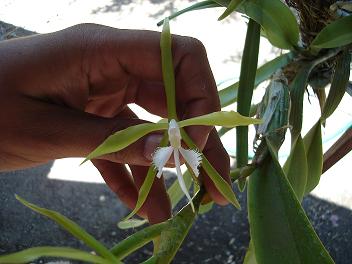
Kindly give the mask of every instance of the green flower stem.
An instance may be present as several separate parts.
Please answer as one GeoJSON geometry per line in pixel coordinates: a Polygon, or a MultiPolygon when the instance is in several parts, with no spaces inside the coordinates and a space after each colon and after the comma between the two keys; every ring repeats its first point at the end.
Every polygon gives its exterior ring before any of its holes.
{"type": "Polygon", "coordinates": [[[149,226],[139,231],[128,237],[110,249],[110,252],[115,255],[118,259],[122,259],[124,258],[136,250],[140,248],[155,238],[159,236],[162,231],[169,227],[169,222],[163,222],[161,223],[149,226]]]}
{"type": "Polygon", "coordinates": [[[169,24],[169,20],[170,19],[166,18],[163,24],[163,28],[161,33],[160,46],[161,50],[162,70],[163,79],[167,100],[167,104],[168,118],[169,122],[172,119],[178,120],[177,117],[176,107],[175,84],[174,70],[172,56],[172,50],[171,37],[169,24]]]}
{"type": "Polygon", "coordinates": [[[236,180],[243,179],[251,175],[256,168],[256,166],[252,164],[239,168],[237,168],[233,170],[231,170],[230,175],[232,182],[235,182],[236,180]]]}

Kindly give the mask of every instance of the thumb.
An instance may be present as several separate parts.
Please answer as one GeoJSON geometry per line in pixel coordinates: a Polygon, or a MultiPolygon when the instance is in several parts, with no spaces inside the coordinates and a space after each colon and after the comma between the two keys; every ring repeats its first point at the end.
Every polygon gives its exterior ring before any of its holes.
{"type": "MultiPolygon", "coordinates": [[[[17,164],[16,168],[32,166],[54,159],[68,157],[85,157],[106,139],[110,135],[119,130],[124,129],[130,126],[146,122],[142,120],[134,118],[107,118],[101,117],[78,110],[35,100],[22,100],[20,109],[12,108],[11,118],[6,119],[4,128],[9,131],[1,131],[8,139],[3,141],[9,143],[5,147],[6,151],[16,154],[21,154],[23,160],[22,164],[17,164]]],[[[161,135],[155,134],[150,134],[127,147],[121,151],[103,156],[101,158],[120,163],[125,163],[139,165],[149,165],[153,151],[158,145],[161,139],[161,135]]]]}

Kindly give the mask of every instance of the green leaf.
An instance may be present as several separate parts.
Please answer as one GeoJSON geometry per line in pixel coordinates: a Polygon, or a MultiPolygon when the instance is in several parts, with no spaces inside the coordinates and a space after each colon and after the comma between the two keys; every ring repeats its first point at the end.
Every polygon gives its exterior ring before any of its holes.
{"type": "Polygon", "coordinates": [[[310,47],[313,49],[328,48],[340,47],[348,44],[352,42],[352,15],[345,17],[341,18],[329,24],[321,30],[312,42],[310,47]]]}
{"type": "Polygon", "coordinates": [[[303,139],[304,144],[306,149],[308,169],[307,182],[305,190],[305,194],[310,193],[317,185],[319,183],[321,174],[322,174],[323,160],[322,138],[321,131],[321,123],[319,120],[310,130],[303,139]]]}
{"type": "MultiPolygon", "coordinates": [[[[179,185],[177,178],[172,185],[169,188],[167,192],[171,202],[171,203],[173,209],[184,196],[185,196],[179,185]]],[[[183,177],[187,190],[189,189],[192,183],[192,179],[191,175],[188,170],[183,174],[183,177]]]]}
{"type": "Polygon", "coordinates": [[[213,208],[214,202],[210,202],[208,203],[203,205],[202,203],[200,206],[198,212],[199,215],[204,214],[208,212],[213,208]]]}
{"type": "Polygon", "coordinates": [[[237,7],[245,0],[231,0],[223,14],[218,18],[219,21],[222,20],[228,16],[237,9],[237,7]]]}
{"type": "Polygon", "coordinates": [[[249,249],[248,247],[243,263],[244,264],[257,264],[254,248],[253,243],[254,242],[250,241],[249,245],[249,249]]]}
{"type": "Polygon", "coordinates": [[[296,76],[290,85],[291,99],[291,104],[290,121],[292,138],[291,142],[295,142],[299,136],[301,132],[302,127],[303,109],[303,103],[304,93],[306,88],[309,75],[312,69],[313,68],[311,64],[306,64],[301,67],[296,76]]]}
{"type": "Polygon", "coordinates": [[[79,250],[71,248],[61,247],[36,247],[32,248],[26,249],[25,250],[10,254],[6,255],[0,255],[0,263],[5,263],[9,264],[16,263],[28,263],[34,261],[39,258],[44,257],[52,257],[65,258],[74,260],[78,260],[86,262],[102,264],[106,264],[121,263],[121,262],[116,260],[114,261],[107,260],[101,257],[79,250]]]}
{"type": "MultiPolygon", "coordinates": [[[[255,88],[261,83],[269,78],[279,69],[285,66],[290,62],[291,62],[293,58],[293,53],[289,52],[278,57],[266,63],[257,69],[254,84],[255,88]]],[[[238,92],[239,82],[237,82],[219,91],[219,95],[221,107],[225,107],[237,101],[237,96],[238,92]]]]}
{"type": "Polygon", "coordinates": [[[92,152],[90,153],[82,163],[82,164],[87,161],[102,155],[119,151],[125,148],[136,141],[140,138],[152,132],[160,130],[164,130],[168,128],[168,123],[145,123],[132,126],[125,129],[118,131],[110,136],[100,145],[92,152]]]}
{"type": "Polygon", "coordinates": [[[295,17],[289,8],[283,3],[279,0],[247,0],[240,5],[240,12],[243,11],[243,13],[247,15],[258,23],[262,26],[269,41],[275,46],[284,49],[292,49],[297,46],[299,38],[299,31],[297,22],[295,17]]]}
{"type": "MultiPolygon", "coordinates": [[[[185,13],[193,11],[199,10],[216,7],[219,7],[219,5],[215,3],[211,0],[207,0],[209,1],[204,1],[197,3],[194,4],[184,9],[178,11],[169,16],[168,19],[171,20],[185,13]]],[[[164,20],[162,20],[157,23],[157,26],[161,26],[163,24],[164,20]]]]}
{"type": "Polygon", "coordinates": [[[308,169],[307,158],[305,148],[301,136],[299,136],[293,146],[291,152],[284,165],[283,169],[296,195],[299,201],[302,201],[304,195],[307,182],[308,169]]]}
{"type": "Polygon", "coordinates": [[[236,112],[232,111],[218,111],[220,112],[215,112],[208,114],[196,117],[183,120],[178,122],[179,127],[182,127],[194,125],[215,126],[231,127],[240,126],[246,126],[252,124],[260,124],[261,120],[243,116],[236,112]]]}
{"type": "Polygon", "coordinates": [[[167,102],[168,120],[174,119],[177,120],[176,104],[175,91],[175,84],[174,69],[172,57],[171,37],[169,24],[169,20],[167,17],[164,21],[162,30],[161,35],[160,43],[161,53],[162,71],[163,81],[165,89],[167,102]]]}
{"type": "Polygon", "coordinates": [[[24,205],[32,210],[49,218],[53,220],[62,227],[74,236],[83,242],[92,249],[98,254],[112,262],[117,261],[117,259],[110,253],[108,249],[78,225],[74,222],[61,214],[55,211],[54,211],[39,207],[34,204],[28,202],[16,194],[15,198],[24,205]]]}
{"type": "Polygon", "coordinates": [[[267,158],[255,172],[249,177],[248,192],[248,208],[251,238],[253,242],[257,262],[262,264],[283,263],[287,264],[308,263],[334,263],[315,232],[298,200],[281,167],[273,150],[268,145],[270,151],[267,158]]]}
{"type": "Polygon", "coordinates": [[[126,229],[135,228],[143,225],[147,223],[148,221],[145,219],[127,219],[129,220],[121,221],[118,224],[118,228],[122,229],[126,229]]]}
{"type": "Polygon", "coordinates": [[[348,85],[350,73],[351,54],[346,50],[338,57],[333,79],[331,84],[330,91],[326,100],[322,113],[321,120],[324,122],[335,110],[341,101],[348,85]]]}
{"type": "MultiPolygon", "coordinates": [[[[207,174],[211,179],[216,187],[223,196],[232,204],[237,208],[240,208],[240,205],[229,183],[224,180],[220,175],[214,168],[203,154],[202,155],[202,161],[201,165],[207,174]]],[[[192,140],[186,133],[183,128],[182,130],[181,128],[181,134],[182,138],[189,148],[193,149],[197,149],[197,147],[192,140]]]]}
{"type": "Polygon", "coordinates": [[[299,66],[299,70],[290,85],[291,99],[290,125],[292,126],[291,133],[291,141],[294,142],[296,141],[301,132],[302,127],[303,107],[303,100],[304,92],[306,88],[308,79],[310,73],[318,64],[323,62],[335,56],[340,51],[336,50],[330,50],[325,54],[308,63],[309,62],[305,62],[299,66]]]}
{"type": "MultiPolygon", "coordinates": [[[[147,175],[138,193],[138,199],[136,203],[135,207],[131,213],[127,216],[125,218],[123,221],[125,221],[130,218],[135,214],[138,212],[138,211],[143,205],[146,200],[152,186],[156,173],[154,166],[150,166],[148,170],[147,175]]],[[[164,147],[167,145],[168,141],[168,135],[166,131],[160,143],[160,147],[164,147]]]]}
{"type": "MultiPolygon", "coordinates": [[[[260,41],[260,25],[256,22],[250,18],[248,25],[244,49],[242,59],[240,76],[239,83],[238,98],[237,111],[241,114],[245,116],[249,116],[250,109],[253,92],[255,84],[255,78],[257,66],[259,49],[260,41]]],[[[236,130],[236,163],[237,167],[241,167],[245,166],[248,162],[248,127],[238,127],[236,130]]],[[[239,179],[238,183],[240,190],[244,190],[246,179],[239,179]]]]}
{"type": "Polygon", "coordinates": [[[117,244],[110,250],[112,254],[114,254],[116,258],[121,259],[122,259],[129,255],[133,252],[142,247],[160,235],[162,231],[168,229],[170,226],[169,222],[165,222],[161,223],[149,226],[137,232],[123,240],[117,244]]]}

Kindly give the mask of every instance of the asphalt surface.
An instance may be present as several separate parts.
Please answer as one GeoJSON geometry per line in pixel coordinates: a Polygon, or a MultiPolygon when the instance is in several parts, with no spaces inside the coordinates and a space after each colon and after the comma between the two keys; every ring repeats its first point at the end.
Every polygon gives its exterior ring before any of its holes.
{"type": "MultiPolygon", "coordinates": [[[[1,206],[0,217],[0,254],[13,252],[36,246],[66,246],[88,250],[82,243],[60,228],[52,221],[26,208],[15,199],[14,194],[18,194],[29,201],[43,207],[59,211],[80,225],[100,241],[110,247],[133,232],[133,230],[126,231],[118,229],[116,224],[128,211],[118,200],[114,194],[103,184],[86,183],[48,179],[47,175],[52,164],[46,165],[31,169],[5,173],[0,173],[0,202],[1,206]]],[[[222,207],[215,207],[209,213],[199,216],[173,263],[242,263],[249,239],[245,194],[237,193],[243,209],[239,211],[230,206],[222,207]]],[[[352,257],[352,233],[351,229],[352,217],[352,212],[346,209],[308,195],[304,200],[303,205],[318,234],[335,261],[341,264],[349,264],[352,257]]],[[[126,259],[126,263],[138,263],[148,257],[151,253],[151,246],[146,246],[130,257],[126,259]]],[[[47,260],[35,262],[44,264],[47,260]]]]}

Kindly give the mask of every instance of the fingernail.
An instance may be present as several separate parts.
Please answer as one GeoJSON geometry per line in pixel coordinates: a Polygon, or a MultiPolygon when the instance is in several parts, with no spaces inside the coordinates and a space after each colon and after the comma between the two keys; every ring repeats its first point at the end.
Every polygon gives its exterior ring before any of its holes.
{"type": "Polygon", "coordinates": [[[144,151],[144,155],[147,160],[152,161],[153,157],[152,158],[154,151],[155,153],[156,148],[158,148],[162,139],[163,136],[162,135],[155,134],[148,136],[145,141],[144,151]]]}

